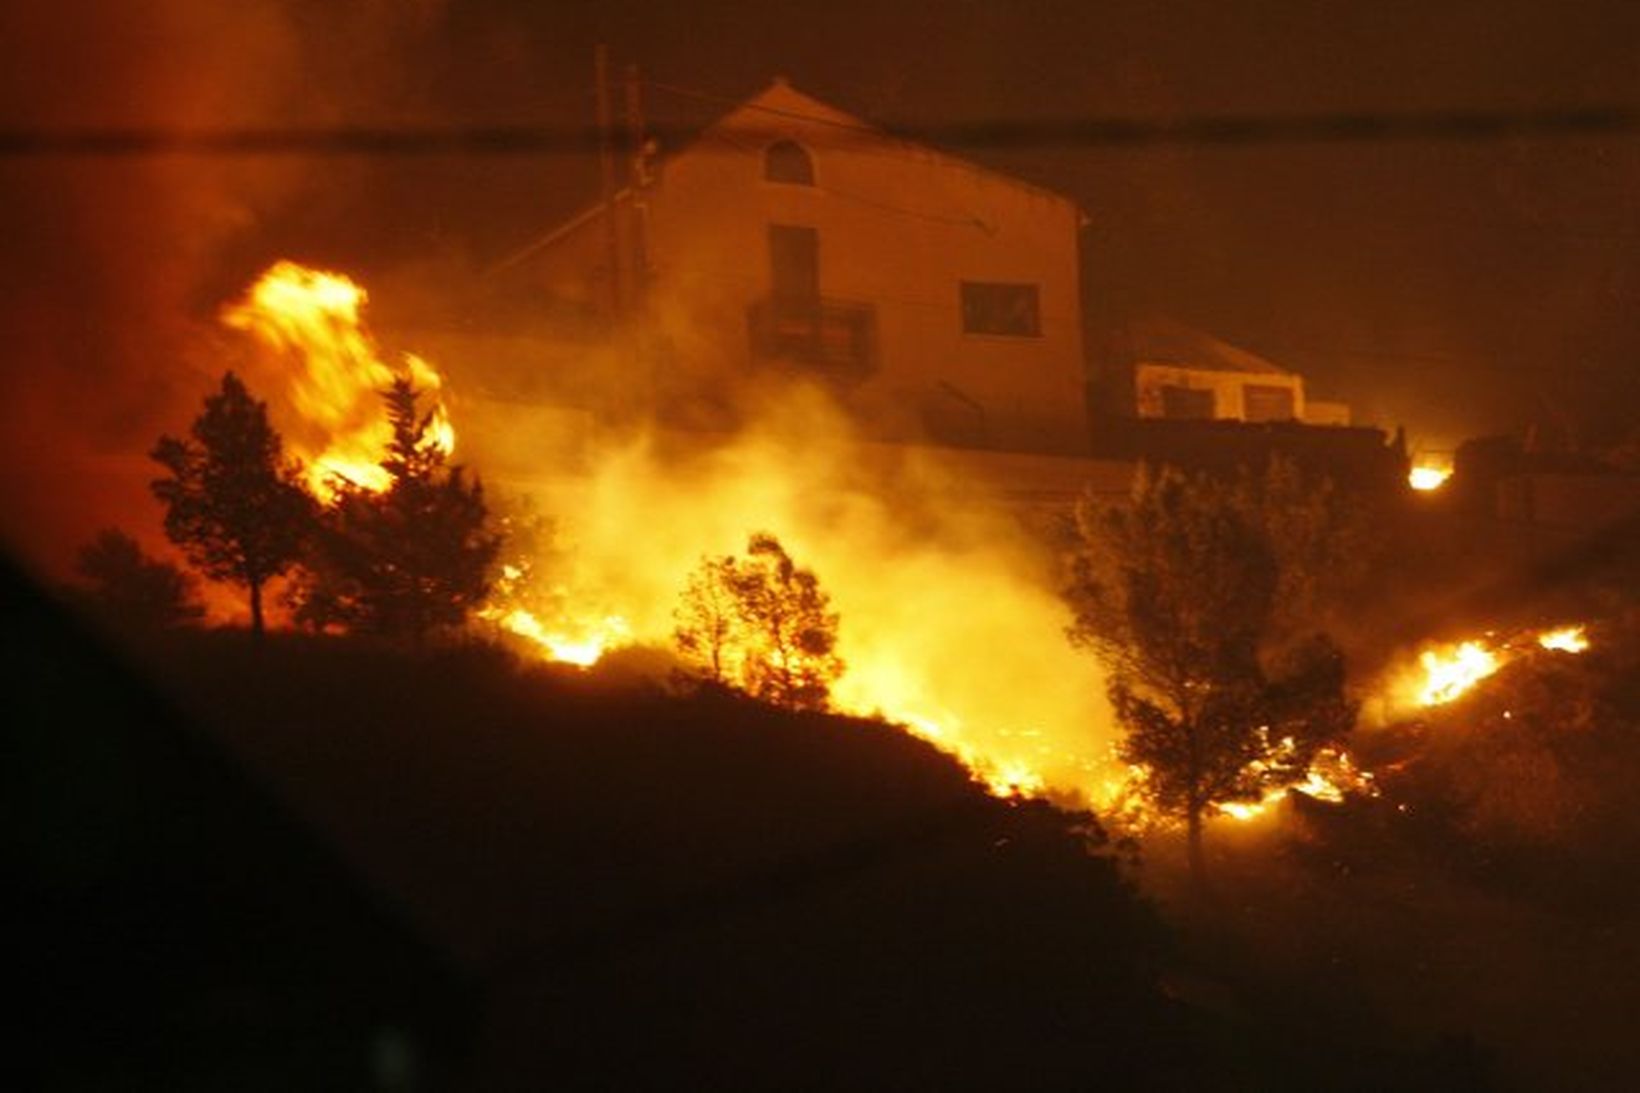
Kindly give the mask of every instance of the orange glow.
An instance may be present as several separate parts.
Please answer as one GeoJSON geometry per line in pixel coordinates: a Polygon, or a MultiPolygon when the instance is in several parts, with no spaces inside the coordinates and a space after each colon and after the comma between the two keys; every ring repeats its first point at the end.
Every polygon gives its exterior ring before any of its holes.
{"type": "Polygon", "coordinates": [[[1422,453],[1415,458],[1408,474],[1408,482],[1412,489],[1425,492],[1437,490],[1443,486],[1454,472],[1451,457],[1444,454],[1422,453]]]}
{"type": "Polygon", "coordinates": [[[535,644],[545,659],[584,668],[595,665],[608,650],[631,643],[631,630],[619,616],[610,616],[586,622],[550,629],[528,610],[516,608],[499,615],[492,609],[479,616],[491,619],[504,629],[535,644]]]}
{"type": "Polygon", "coordinates": [[[1470,691],[1504,666],[1533,648],[1577,655],[1590,647],[1585,626],[1570,624],[1500,640],[1488,636],[1424,649],[1419,655],[1417,669],[1403,677],[1396,689],[1402,701],[1424,709],[1451,703],[1470,691]]]}
{"type": "Polygon", "coordinates": [[[440,397],[442,378],[427,362],[407,353],[398,369],[386,364],[362,316],[368,294],[348,276],[282,261],[267,269],[240,301],[224,309],[220,320],[231,328],[248,332],[273,355],[269,405],[292,453],[306,465],[310,488],[323,500],[333,495],[337,478],[371,490],[386,489],[390,478],[381,465],[393,436],[383,410],[381,395],[400,376],[407,377],[418,390],[432,394],[430,441],[447,454],[454,449],[455,433],[440,397]]]}
{"type": "Polygon", "coordinates": [[[1265,815],[1291,792],[1297,792],[1318,800],[1335,803],[1344,801],[1350,795],[1372,797],[1378,794],[1371,772],[1361,769],[1347,751],[1333,747],[1319,751],[1301,780],[1272,788],[1257,802],[1226,802],[1217,806],[1220,812],[1238,821],[1249,821],[1265,815]]]}
{"type": "Polygon", "coordinates": [[[1476,683],[1496,672],[1502,664],[1498,654],[1479,641],[1466,641],[1445,651],[1427,650],[1421,654],[1419,662],[1425,673],[1425,678],[1417,700],[1419,705],[1427,707],[1451,702],[1472,688],[1476,683]]]}
{"type": "Polygon", "coordinates": [[[1584,627],[1580,625],[1571,625],[1543,632],[1539,635],[1537,640],[1540,647],[1547,650],[1577,654],[1587,650],[1590,644],[1584,627]]]}
{"type": "Polygon", "coordinates": [[[712,446],[670,435],[601,448],[589,457],[585,474],[526,468],[504,478],[528,491],[534,509],[551,514],[567,541],[563,556],[514,583],[494,620],[527,636],[543,659],[589,659],[625,644],[671,650],[680,595],[703,558],[740,553],[752,531],[774,534],[797,564],[813,571],[840,618],[836,651],[845,668],[830,690],[830,707],[840,713],[885,719],[958,759],[978,782],[997,795],[1086,794],[1105,770],[1114,727],[1096,664],[1064,640],[1065,611],[1053,584],[1054,558],[1000,507],[943,503],[959,487],[974,490],[922,456],[860,445],[820,395],[785,396],[763,409],[768,426],[712,446]],[[535,624],[512,612],[527,609],[535,624]]]}
{"type": "MultiPolygon", "coordinates": [[[[1116,731],[1097,666],[1063,638],[1067,611],[1056,593],[1054,557],[996,498],[977,503],[974,478],[931,454],[863,445],[822,395],[801,391],[770,401],[758,416],[764,425],[714,447],[698,440],[657,455],[654,437],[595,447],[574,472],[528,460],[500,474],[529,510],[548,513],[567,541],[509,560],[479,618],[516,638],[540,659],[586,667],[624,645],[671,648],[679,595],[702,558],[738,551],[753,531],[773,533],[801,566],[812,568],[840,616],[837,652],[846,666],[829,695],[833,710],[893,722],[958,759],[977,783],[1003,798],[1060,794],[1100,803],[1120,766],[1110,758],[1116,731]]],[[[336,475],[373,489],[386,485],[380,465],[391,437],[379,392],[404,374],[423,390],[441,391],[443,381],[428,363],[406,354],[398,371],[386,365],[362,317],[366,292],[345,276],[280,262],[222,317],[225,324],[252,333],[281,366],[270,405],[321,497],[333,491],[336,475]]],[[[441,402],[434,405],[436,442],[448,452],[455,432],[441,402]]],[[[1299,784],[1317,791],[1344,784],[1321,772],[1299,784]]],[[[538,425],[546,433],[556,420],[545,406],[538,425]]]]}

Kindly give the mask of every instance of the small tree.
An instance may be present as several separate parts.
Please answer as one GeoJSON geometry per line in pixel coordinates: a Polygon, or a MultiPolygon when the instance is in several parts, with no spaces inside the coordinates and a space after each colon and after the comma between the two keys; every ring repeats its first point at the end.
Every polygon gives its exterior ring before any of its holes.
{"type": "Polygon", "coordinates": [[[262,595],[265,584],[291,567],[310,528],[313,501],[301,484],[299,466],[283,457],[281,439],[268,423],[265,404],[252,399],[239,379],[230,371],[191,428],[191,441],[162,436],[151,456],[171,474],[152,483],[153,494],[166,506],[165,531],[191,564],[210,578],[242,586],[248,592],[253,632],[260,636],[264,630],[262,595]]]}
{"type": "Polygon", "coordinates": [[[362,632],[408,637],[419,644],[434,627],[460,624],[486,598],[502,538],[492,530],[480,482],[467,480],[462,467],[448,465],[447,452],[432,438],[433,415],[417,414],[418,392],[402,377],[383,395],[394,436],[383,464],[391,483],[380,493],[344,483],[322,513],[314,547],[294,597],[299,621],[318,626],[337,624],[362,632]]]}
{"type": "Polygon", "coordinates": [[[1158,809],[1186,821],[1191,872],[1199,883],[1206,878],[1201,836],[1204,814],[1214,804],[1257,799],[1270,788],[1297,780],[1321,747],[1339,741],[1353,723],[1355,707],[1343,697],[1343,659],[1328,638],[1318,635],[1276,642],[1276,622],[1291,615],[1282,590],[1305,586],[1284,573],[1280,551],[1253,503],[1258,493],[1165,468],[1159,472],[1141,471],[1128,507],[1079,511],[1080,540],[1066,594],[1075,616],[1070,640],[1095,651],[1109,670],[1109,696],[1127,735],[1118,749],[1124,760],[1146,770],[1142,791],[1158,809]]]}
{"type": "Polygon", "coordinates": [[[161,629],[196,622],[203,616],[192,577],[171,563],[147,556],[133,538],[117,528],[105,529],[78,554],[76,569],[88,583],[93,608],[116,624],[139,629],[161,629]]]}
{"type": "Polygon", "coordinates": [[[774,536],[759,532],[749,538],[746,557],[703,558],[685,590],[676,616],[678,627],[674,638],[680,650],[712,680],[731,682],[767,702],[795,709],[823,709],[829,700],[830,687],[844,667],[835,652],[838,617],[812,571],[797,566],[774,536]]]}
{"type": "Polygon", "coordinates": [[[731,659],[741,625],[738,600],[735,593],[736,561],[731,555],[718,558],[704,558],[689,578],[674,614],[676,625],[674,640],[680,652],[700,669],[705,678],[716,684],[728,683],[734,666],[731,659]]]}

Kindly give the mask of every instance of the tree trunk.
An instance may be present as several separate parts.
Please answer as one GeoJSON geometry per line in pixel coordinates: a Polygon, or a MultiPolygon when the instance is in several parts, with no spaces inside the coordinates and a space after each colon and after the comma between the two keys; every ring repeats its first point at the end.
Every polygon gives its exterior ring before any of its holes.
{"type": "Polygon", "coordinates": [[[1187,815],[1187,849],[1189,872],[1193,891],[1199,896],[1206,895],[1208,888],[1208,879],[1203,844],[1202,803],[1191,801],[1187,815]]]}
{"type": "Polygon", "coordinates": [[[252,634],[260,640],[265,632],[262,602],[262,581],[252,580],[248,582],[250,602],[252,634]]]}

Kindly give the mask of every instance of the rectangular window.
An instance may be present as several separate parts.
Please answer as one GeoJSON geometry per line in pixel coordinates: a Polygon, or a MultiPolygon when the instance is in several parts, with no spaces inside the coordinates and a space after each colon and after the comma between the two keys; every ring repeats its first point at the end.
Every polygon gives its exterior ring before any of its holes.
{"type": "Polygon", "coordinates": [[[959,286],[963,328],[964,333],[1032,337],[1040,336],[1039,292],[1037,284],[977,282],[962,281],[959,286]]]}
{"type": "Polygon", "coordinates": [[[1216,413],[1216,399],[1213,391],[1208,389],[1193,389],[1175,385],[1163,385],[1161,389],[1163,416],[1170,419],[1185,420],[1209,420],[1214,418],[1216,413]]]}
{"type": "Polygon", "coordinates": [[[1296,417],[1294,395],[1292,389],[1282,386],[1250,383],[1243,386],[1244,418],[1250,422],[1289,421],[1296,417]]]}

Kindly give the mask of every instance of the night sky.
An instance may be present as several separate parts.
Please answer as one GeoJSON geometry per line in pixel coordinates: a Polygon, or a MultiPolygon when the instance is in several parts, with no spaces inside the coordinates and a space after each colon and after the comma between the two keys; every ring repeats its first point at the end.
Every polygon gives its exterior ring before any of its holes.
{"type": "MultiPolygon", "coordinates": [[[[1255,3],[1056,0],[1052,2],[575,4],[490,0],[73,3],[9,4],[0,15],[0,125],[10,128],[518,124],[582,127],[591,121],[592,48],[599,40],[652,81],[734,98],[784,73],[801,89],[874,120],[910,128],[985,120],[1172,119],[1199,117],[1640,108],[1640,5],[1624,2],[1255,3]]],[[[1152,312],[1178,318],[1306,373],[1314,395],[1347,399],[1367,423],[1405,424],[1425,447],[1536,422],[1559,424],[1597,445],[1635,426],[1640,385],[1640,132],[1597,135],[1222,145],[958,147],[953,150],[1068,194],[1086,209],[1090,298],[1101,323],[1152,312]]],[[[365,277],[390,317],[396,285],[468,277],[530,240],[594,196],[597,175],[589,156],[0,159],[0,326],[7,344],[6,491],[16,500],[33,491],[44,465],[145,449],[162,428],[177,429],[220,363],[208,322],[222,301],[277,256],[330,264],[365,277]]],[[[659,120],[698,124],[716,108],[670,92],[650,91],[649,108],[659,120]]],[[[3,534],[49,511],[11,503],[3,534]]]]}

